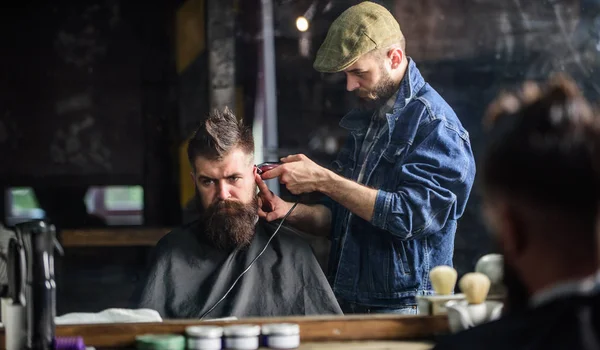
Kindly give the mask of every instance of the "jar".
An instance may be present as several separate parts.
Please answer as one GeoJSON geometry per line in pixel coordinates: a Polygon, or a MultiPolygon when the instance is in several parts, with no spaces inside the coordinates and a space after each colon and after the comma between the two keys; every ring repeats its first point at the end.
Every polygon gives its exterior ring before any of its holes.
{"type": "Polygon", "coordinates": [[[136,349],[141,350],[185,350],[185,337],[181,335],[173,334],[147,334],[143,335],[136,336],[136,349]]]}
{"type": "Polygon", "coordinates": [[[187,344],[187,349],[192,350],[222,350],[222,344],[223,328],[218,326],[210,326],[191,326],[186,328],[187,344]]]}
{"type": "Polygon", "coordinates": [[[278,324],[266,324],[262,326],[262,334],[263,334],[266,346],[272,349],[294,349],[299,347],[300,343],[300,332],[298,324],[286,323],[280,323],[278,324]]]}
{"type": "Polygon", "coordinates": [[[260,325],[232,325],[224,327],[223,331],[225,339],[225,348],[233,350],[254,350],[259,348],[260,325]]]}

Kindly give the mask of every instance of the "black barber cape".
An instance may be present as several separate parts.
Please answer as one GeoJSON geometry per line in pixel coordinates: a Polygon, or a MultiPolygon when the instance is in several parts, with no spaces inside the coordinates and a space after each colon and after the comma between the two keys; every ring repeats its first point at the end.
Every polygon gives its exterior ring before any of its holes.
{"type": "Polygon", "coordinates": [[[590,296],[574,295],[557,299],[541,306],[505,316],[498,320],[478,326],[462,332],[440,339],[434,350],[484,349],[488,350],[505,349],[516,350],[520,349],[527,350],[585,350],[600,349],[600,295],[596,294],[590,296]]]}
{"type": "MultiPolygon", "coordinates": [[[[183,319],[198,318],[219,301],[240,274],[263,249],[277,226],[259,219],[256,228],[256,233],[249,247],[228,252],[216,249],[202,235],[200,225],[196,221],[170,232],[157,243],[152,256],[149,270],[134,294],[135,307],[157,310],[163,318],[170,319],[176,318],[183,319]]],[[[317,261],[309,244],[283,225],[263,253],[220,304],[204,318],[234,317],[247,317],[332,314],[343,314],[321,268],[317,261]]]]}

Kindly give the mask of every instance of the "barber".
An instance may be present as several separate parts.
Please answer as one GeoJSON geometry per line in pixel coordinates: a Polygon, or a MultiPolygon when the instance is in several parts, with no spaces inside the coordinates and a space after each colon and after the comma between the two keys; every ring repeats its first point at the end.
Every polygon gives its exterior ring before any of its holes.
{"type": "MultiPolygon", "coordinates": [[[[355,91],[361,106],[345,116],[339,124],[351,133],[334,163],[335,172],[318,165],[303,154],[291,155],[281,159],[282,165],[264,173],[257,180],[278,178],[293,195],[318,191],[327,196],[327,204],[299,205],[286,220],[301,230],[320,233],[332,239],[328,278],[345,313],[386,313],[417,314],[416,295],[433,294],[428,272],[437,265],[452,265],[454,241],[458,220],[464,212],[475,176],[475,165],[468,134],[452,109],[436,91],[425,82],[414,61],[405,55],[405,39],[396,20],[388,10],[377,4],[365,1],[346,10],[333,22],[314,62],[314,68],[321,73],[345,72],[348,91],[355,91]]],[[[293,205],[270,193],[260,192],[263,208],[259,213],[269,221],[282,218],[293,205]]]]}

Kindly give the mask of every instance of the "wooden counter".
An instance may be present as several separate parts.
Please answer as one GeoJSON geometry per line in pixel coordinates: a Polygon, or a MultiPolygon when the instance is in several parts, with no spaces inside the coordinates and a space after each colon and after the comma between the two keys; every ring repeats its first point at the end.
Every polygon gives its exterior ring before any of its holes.
{"type": "MultiPolygon", "coordinates": [[[[165,321],[161,323],[134,323],[57,326],[57,336],[83,336],[86,346],[92,346],[99,350],[104,349],[135,348],[135,337],[142,334],[153,333],[171,333],[184,334],[185,328],[192,325],[209,324],[219,325],[240,324],[258,324],[288,322],[296,323],[300,325],[302,349],[394,349],[398,348],[407,349],[428,349],[432,347],[432,339],[437,335],[448,333],[448,325],[446,316],[406,316],[384,315],[354,315],[346,316],[287,317],[283,318],[259,318],[220,322],[202,322],[194,320],[179,320],[165,321]]],[[[3,328],[0,332],[0,344],[5,345],[3,328]]]]}
{"type": "Polygon", "coordinates": [[[91,229],[64,230],[60,232],[61,242],[64,247],[104,247],[127,246],[153,246],[165,235],[172,230],[169,228],[157,228],[140,227],[136,228],[113,228],[91,229]]]}

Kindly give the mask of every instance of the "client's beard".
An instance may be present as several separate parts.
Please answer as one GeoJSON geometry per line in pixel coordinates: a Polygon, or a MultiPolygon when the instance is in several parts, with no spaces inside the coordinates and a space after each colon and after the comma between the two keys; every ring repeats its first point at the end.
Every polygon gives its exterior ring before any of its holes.
{"type": "Polygon", "coordinates": [[[503,282],[506,292],[504,311],[505,314],[508,313],[520,312],[528,308],[528,305],[530,296],[526,286],[517,272],[511,265],[506,262],[504,258],[503,269],[503,282]]]}
{"type": "Polygon", "coordinates": [[[231,250],[237,248],[244,248],[248,246],[254,236],[258,210],[258,198],[255,196],[250,203],[243,203],[235,201],[226,200],[218,202],[201,211],[201,221],[204,226],[204,235],[215,247],[225,250],[231,250]]]}

